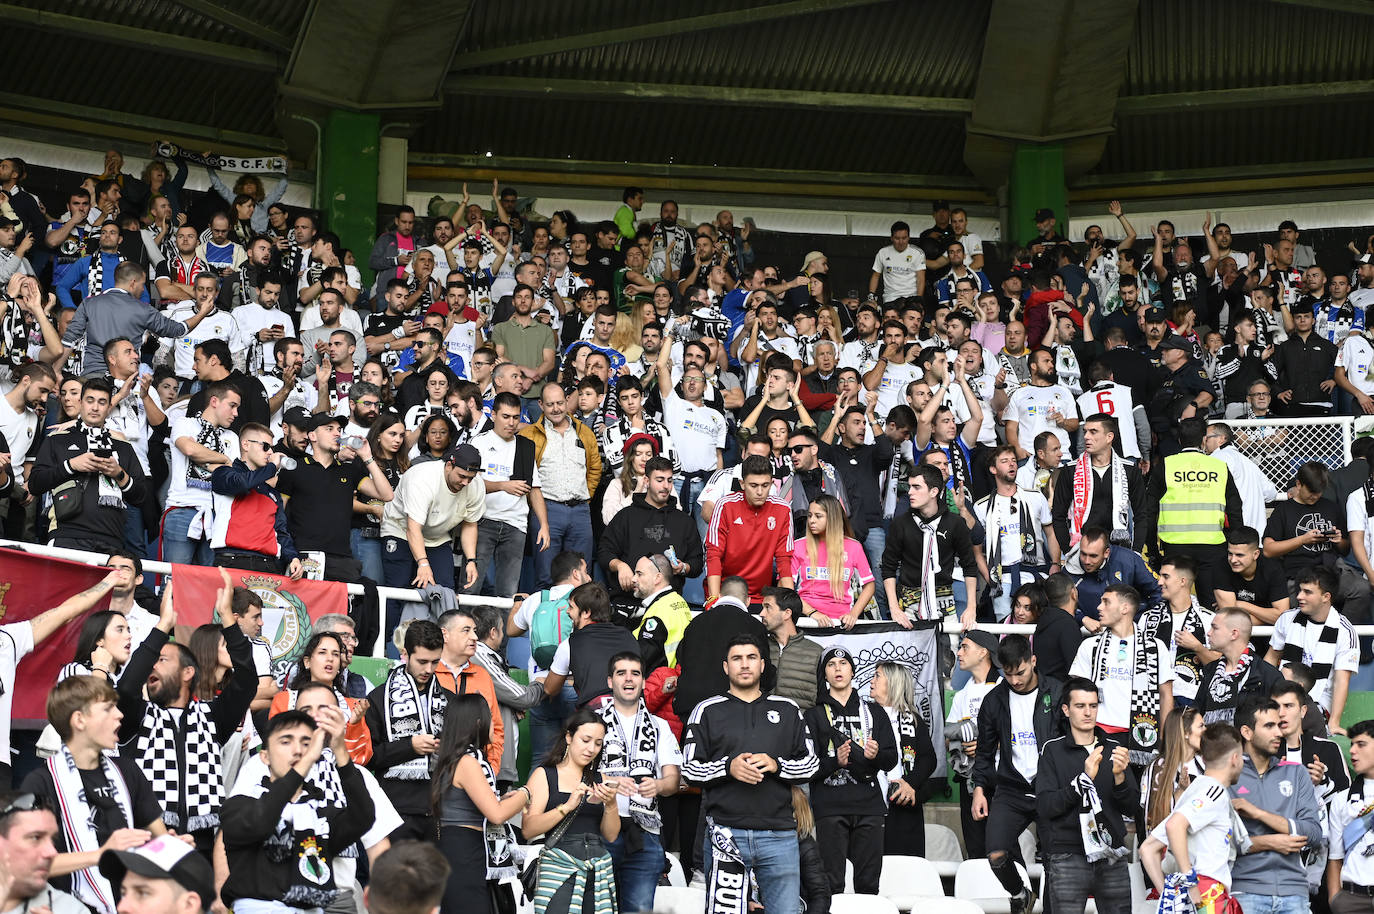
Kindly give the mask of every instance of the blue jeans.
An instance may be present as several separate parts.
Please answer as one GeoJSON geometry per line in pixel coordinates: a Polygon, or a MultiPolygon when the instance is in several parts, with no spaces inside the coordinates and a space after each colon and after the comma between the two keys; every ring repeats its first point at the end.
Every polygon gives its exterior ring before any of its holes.
{"type": "MultiPolygon", "coordinates": [[[[740,854],[743,865],[751,871],[758,885],[762,903],[767,914],[801,914],[799,852],[797,835],[795,829],[777,830],[754,830],[731,828],[732,835],[740,854]]],[[[704,843],[703,868],[707,875],[707,890],[710,891],[713,850],[708,828],[704,843]]]]}
{"type": "MultiPolygon", "coordinates": [[[[1096,908],[1101,914],[1130,914],[1132,908],[1129,870],[1126,860],[1102,860],[1090,863],[1080,854],[1049,854],[1046,863],[1046,887],[1048,907],[1053,909],[1054,914],[1083,914],[1089,896],[1094,897],[1096,908]]],[[[1244,914],[1253,914],[1248,909],[1244,914]]]]}
{"type": "Polygon", "coordinates": [[[189,529],[198,509],[187,507],[168,508],[162,519],[161,548],[162,561],[169,563],[190,564],[209,566],[213,564],[213,555],[208,538],[191,541],[188,537],[189,529]]]}
{"type": "Polygon", "coordinates": [[[125,524],[123,533],[125,547],[142,560],[148,560],[146,530],[141,506],[126,506],[125,524]]]}
{"type": "Polygon", "coordinates": [[[576,704],[576,689],[569,683],[565,683],[560,695],[541,700],[531,708],[529,717],[531,748],[531,765],[534,767],[542,764],[550,749],[561,736],[565,722],[574,712],[576,704]]]}
{"type": "Polygon", "coordinates": [[[618,894],[620,914],[634,914],[653,911],[656,886],[664,870],[665,856],[659,836],[642,830],[643,847],[640,851],[632,855],[626,855],[624,829],[615,841],[606,844],[613,861],[618,894]]]}
{"type": "Polygon", "coordinates": [[[464,592],[476,595],[482,592],[484,578],[490,578],[493,595],[508,596],[516,594],[519,582],[527,532],[506,523],[488,518],[482,518],[478,523],[477,566],[481,575],[471,588],[466,588],[464,592]]]}
{"type": "Polygon", "coordinates": [[[1311,910],[1309,896],[1305,893],[1298,895],[1274,896],[1242,892],[1231,892],[1232,897],[1241,905],[1244,914],[1307,914],[1311,910]]]}
{"type": "Polygon", "coordinates": [[[382,552],[382,542],[380,537],[363,537],[361,528],[353,528],[350,532],[350,544],[353,555],[361,563],[363,575],[379,584],[383,583],[382,552]]]}
{"type": "Polygon", "coordinates": [[[679,507],[688,512],[695,521],[697,525],[699,535],[704,543],[706,536],[706,529],[710,519],[701,516],[699,504],[699,500],[709,475],[704,476],[694,475],[687,477],[676,477],[674,483],[674,490],[678,500],[679,507]]]}
{"type": "MultiPolygon", "coordinates": [[[[586,559],[589,566],[595,564],[594,547],[591,524],[590,507],[588,503],[572,506],[557,502],[546,500],[550,543],[547,549],[539,550],[536,544],[532,547],[536,574],[535,588],[546,589],[552,586],[551,575],[551,563],[558,554],[565,551],[576,551],[586,559]]],[[[537,534],[539,526],[537,518],[531,513],[531,531],[537,534]]]]}
{"type": "Polygon", "coordinates": [[[863,547],[876,583],[875,594],[879,609],[880,617],[884,619],[890,619],[885,590],[881,573],[881,564],[886,541],[887,532],[885,520],[869,529],[863,542],[863,547]]]}

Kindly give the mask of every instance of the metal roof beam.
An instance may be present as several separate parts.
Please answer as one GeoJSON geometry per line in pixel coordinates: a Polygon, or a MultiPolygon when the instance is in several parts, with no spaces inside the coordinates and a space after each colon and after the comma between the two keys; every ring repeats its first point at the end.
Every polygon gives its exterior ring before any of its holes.
{"type": "Polygon", "coordinates": [[[453,62],[453,70],[468,70],[515,60],[668,36],[676,36],[710,29],[739,26],[797,16],[870,5],[889,0],[788,0],[784,2],[748,7],[731,11],[657,21],[493,48],[467,51],[460,48],[453,62]]]}
{"type": "Polygon", "coordinates": [[[972,111],[972,99],[750,88],[740,87],[580,80],[569,80],[454,74],[446,80],[445,89],[447,93],[518,98],[551,98],[594,101],[648,100],[666,102],[822,110],[833,109],[889,114],[937,114],[966,115],[972,111]]]}
{"type": "Polygon", "coordinates": [[[230,150],[258,153],[283,150],[284,144],[281,138],[223,130],[211,126],[145,116],[7,92],[0,96],[0,119],[47,128],[98,136],[115,135],[134,141],[146,141],[157,139],[213,141],[230,150]]]}
{"type": "Polygon", "coordinates": [[[1141,115],[1254,107],[1270,107],[1299,105],[1315,102],[1358,101],[1374,98],[1374,80],[1345,81],[1238,88],[1182,93],[1167,93],[1119,97],[1116,104],[1116,114],[1121,115],[1141,115]]]}
{"type": "Polygon", "coordinates": [[[18,25],[146,50],[240,68],[274,72],[279,69],[280,60],[276,53],[248,48],[242,48],[201,39],[172,35],[151,30],[27,8],[8,3],[0,3],[0,21],[18,25]]]}
{"type": "Polygon", "coordinates": [[[1374,15],[1374,4],[1370,4],[1367,0],[1270,0],[1273,2],[1296,6],[1345,14],[1364,15],[1374,15]]]}
{"type": "Polygon", "coordinates": [[[291,35],[271,29],[231,9],[211,0],[174,0],[177,4],[190,10],[205,18],[240,32],[245,36],[261,42],[280,51],[290,52],[294,45],[294,39],[291,35]]]}

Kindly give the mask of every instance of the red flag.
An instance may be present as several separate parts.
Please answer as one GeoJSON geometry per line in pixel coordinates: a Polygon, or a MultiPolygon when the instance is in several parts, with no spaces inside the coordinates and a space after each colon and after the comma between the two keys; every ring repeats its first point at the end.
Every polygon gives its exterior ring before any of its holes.
{"type": "MultiPolygon", "coordinates": [[[[310,635],[313,622],[323,615],[331,613],[348,614],[347,588],[344,583],[307,580],[295,581],[278,575],[225,568],[233,586],[246,586],[262,598],[264,621],[261,637],[270,646],[274,671],[292,663],[299,657],[310,635]]],[[[189,639],[189,632],[199,625],[212,622],[222,624],[214,615],[217,593],[222,585],[221,568],[173,564],[173,602],[177,613],[178,637],[189,639]]]]}
{"type": "MultiPolygon", "coordinates": [[[[0,550],[0,623],[12,623],[32,619],[104,579],[109,573],[108,569],[70,561],[35,555],[12,549],[0,550]]],[[[43,642],[19,664],[16,674],[12,711],[13,721],[45,721],[47,696],[62,666],[72,661],[81,627],[86,616],[82,615],[64,626],[43,642]]],[[[103,598],[94,609],[108,608],[108,598],[103,598]]]]}

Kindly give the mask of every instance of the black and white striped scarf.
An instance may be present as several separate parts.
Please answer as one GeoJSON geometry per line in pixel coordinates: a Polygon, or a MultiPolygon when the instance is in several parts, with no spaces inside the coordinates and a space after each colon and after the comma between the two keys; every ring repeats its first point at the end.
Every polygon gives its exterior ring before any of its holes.
{"type": "Polygon", "coordinates": [[[0,290],[0,300],[5,306],[3,319],[0,323],[0,362],[16,369],[28,360],[29,331],[23,306],[17,301],[0,290]]]}
{"type": "Polygon", "coordinates": [[[1309,667],[1316,682],[1320,683],[1331,677],[1337,653],[1341,630],[1339,613],[1333,607],[1326,621],[1319,623],[1298,612],[1293,623],[1303,629],[1303,638],[1295,643],[1291,630],[1282,652],[1282,664],[1303,663],[1309,667]],[[1309,643],[1310,631],[1317,629],[1316,643],[1309,643]]]}
{"type": "MultiPolygon", "coordinates": [[[[415,303],[407,312],[410,316],[415,317],[424,314],[434,302],[434,293],[438,284],[431,278],[426,284],[424,289],[415,303]]],[[[408,294],[414,294],[420,287],[418,277],[412,273],[406,277],[408,294]]]]}
{"type": "MultiPolygon", "coordinates": [[[[105,426],[95,427],[87,425],[82,421],[79,426],[84,432],[86,439],[88,452],[107,451],[114,453],[113,438],[105,426]]],[[[99,491],[98,502],[101,507],[125,508],[122,492],[113,479],[102,474],[97,474],[99,491]]]]}
{"type": "MultiPolygon", "coordinates": [[[[1086,859],[1089,863],[1101,860],[1117,860],[1130,853],[1125,844],[1125,829],[1118,816],[1114,821],[1102,818],[1101,800],[1093,780],[1084,772],[1080,772],[1071,783],[1070,787],[1079,799],[1079,815],[1080,831],[1086,859]],[[1120,834],[1114,833],[1113,824],[1117,825],[1120,834]]],[[[1106,752],[1102,761],[1110,764],[1110,752],[1106,752]]]]}
{"type": "MultiPolygon", "coordinates": [[[[1135,631],[1132,682],[1126,744],[1133,764],[1147,764],[1153,755],[1159,740],[1161,701],[1159,694],[1159,642],[1138,630],[1135,631]]],[[[1109,629],[1098,634],[1092,653],[1093,680],[1101,686],[1107,679],[1111,652],[1118,649],[1121,638],[1109,629]]]]}
{"type": "Polygon", "coordinates": [[[194,699],[180,714],[151,702],[147,703],[136,746],[139,767],[147,777],[163,811],[163,820],[169,829],[187,833],[218,827],[224,796],[223,771],[221,764],[221,749],[216,728],[210,717],[207,703],[194,699]]]}
{"type": "MultiPolygon", "coordinates": [[[[613,702],[608,702],[599,712],[606,727],[601,760],[601,770],[604,776],[627,777],[637,780],[641,777],[657,777],[657,756],[658,734],[656,726],[642,697],[636,710],[633,733],[625,733],[622,720],[613,702]]],[[[636,793],[629,798],[630,815],[638,825],[646,831],[658,835],[662,822],[656,797],[647,799],[636,793]]]]}
{"type": "Polygon", "coordinates": [[[105,290],[104,283],[103,252],[98,249],[90,254],[87,278],[87,297],[94,296],[105,290]]]}

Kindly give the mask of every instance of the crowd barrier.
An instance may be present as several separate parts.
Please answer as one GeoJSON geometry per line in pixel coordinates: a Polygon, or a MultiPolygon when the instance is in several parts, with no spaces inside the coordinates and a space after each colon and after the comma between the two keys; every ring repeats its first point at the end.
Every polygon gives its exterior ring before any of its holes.
{"type": "MultiPolygon", "coordinates": [[[[103,565],[108,557],[102,554],[48,546],[0,538],[0,546],[24,550],[30,553],[75,561],[95,566],[103,565]]],[[[380,657],[384,655],[386,606],[390,599],[405,602],[422,602],[422,597],[417,590],[410,588],[394,588],[379,586],[379,636],[373,646],[372,656],[380,657]]],[[[512,598],[460,595],[459,604],[492,606],[508,610],[514,606],[512,598]]],[[[1035,634],[1035,625],[999,624],[978,623],[978,628],[997,634],[1035,634]]],[[[167,563],[149,560],[142,563],[145,573],[172,575],[172,566],[167,563]]],[[[952,619],[942,623],[941,632],[950,635],[960,634],[963,629],[958,621],[952,619]]],[[[798,620],[798,627],[809,630],[823,627],[810,618],[798,620]]],[[[1266,637],[1273,632],[1273,626],[1254,626],[1253,636],[1266,637]]],[[[1374,624],[1352,626],[1359,635],[1374,635],[1374,624]]],[[[362,585],[346,584],[349,595],[361,595],[365,591],[362,585]]],[[[860,621],[855,627],[891,624],[886,622],[860,621]]]]}
{"type": "Polygon", "coordinates": [[[1355,435],[1355,418],[1341,416],[1322,418],[1290,418],[1221,420],[1234,431],[1233,446],[1255,463],[1284,498],[1296,471],[1302,464],[1313,461],[1322,463],[1332,470],[1346,466],[1351,461],[1351,448],[1355,435]]]}

